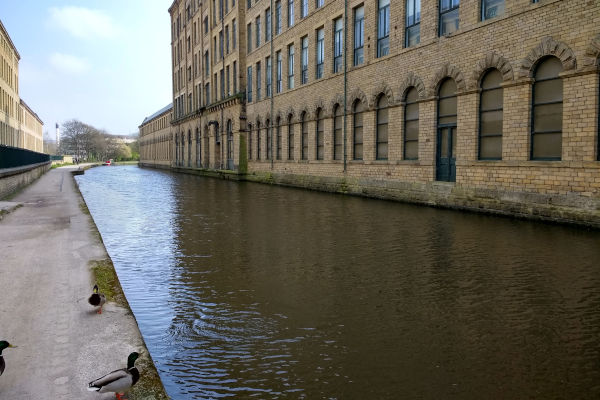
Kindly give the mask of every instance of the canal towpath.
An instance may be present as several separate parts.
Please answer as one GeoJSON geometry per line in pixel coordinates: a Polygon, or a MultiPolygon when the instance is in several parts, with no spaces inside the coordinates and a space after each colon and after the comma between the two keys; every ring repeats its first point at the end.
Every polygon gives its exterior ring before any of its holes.
{"type": "Polygon", "coordinates": [[[109,257],[72,175],[73,171],[84,169],[85,165],[52,169],[8,201],[0,202],[1,217],[0,222],[0,340],[7,340],[18,348],[4,350],[6,369],[0,379],[0,398],[37,400],[52,399],[113,399],[115,394],[90,392],[86,388],[89,382],[113,370],[125,367],[130,352],[137,351],[142,355],[136,364],[141,374],[140,382],[128,393],[131,400],[167,398],[133,315],[124,300],[120,305],[108,299],[100,315],[87,301],[94,283],[91,265],[97,261],[107,262],[109,257]]]}

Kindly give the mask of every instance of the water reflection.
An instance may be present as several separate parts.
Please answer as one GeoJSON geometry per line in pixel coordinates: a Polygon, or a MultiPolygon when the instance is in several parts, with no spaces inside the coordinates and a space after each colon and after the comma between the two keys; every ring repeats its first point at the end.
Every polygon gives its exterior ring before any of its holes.
{"type": "Polygon", "coordinates": [[[265,399],[530,398],[597,398],[600,394],[600,303],[600,234],[583,230],[262,185],[230,182],[129,167],[93,168],[77,179],[107,246],[142,331],[170,395],[178,399],[202,399],[228,397],[265,399]]]}

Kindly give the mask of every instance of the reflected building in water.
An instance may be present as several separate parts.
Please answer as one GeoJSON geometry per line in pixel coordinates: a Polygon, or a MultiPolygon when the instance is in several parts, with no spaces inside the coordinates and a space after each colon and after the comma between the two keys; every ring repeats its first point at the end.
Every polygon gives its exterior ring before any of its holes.
{"type": "MultiPolygon", "coordinates": [[[[600,12],[600,3],[583,0],[503,0],[457,1],[379,0],[368,2],[357,0],[290,1],[175,0],[169,9],[171,15],[173,104],[165,136],[169,141],[167,158],[158,160],[155,141],[141,139],[142,165],[166,167],[180,171],[392,199],[425,204],[600,226],[599,83],[600,32],[594,19],[600,12]]],[[[156,121],[149,118],[140,127],[140,133],[156,121]]]]}

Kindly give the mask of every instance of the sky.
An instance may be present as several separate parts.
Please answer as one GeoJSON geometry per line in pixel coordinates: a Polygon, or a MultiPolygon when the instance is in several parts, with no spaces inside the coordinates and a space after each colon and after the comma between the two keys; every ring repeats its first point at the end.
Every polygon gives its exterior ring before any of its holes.
{"type": "Polygon", "coordinates": [[[55,139],[55,124],[75,119],[114,135],[135,134],[144,118],[161,109],[172,101],[170,34],[170,19],[168,10],[173,0],[0,0],[0,18],[20,55],[19,70],[19,96],[44,122],[43,132],[48,132],[51,139],[55,139]]]}

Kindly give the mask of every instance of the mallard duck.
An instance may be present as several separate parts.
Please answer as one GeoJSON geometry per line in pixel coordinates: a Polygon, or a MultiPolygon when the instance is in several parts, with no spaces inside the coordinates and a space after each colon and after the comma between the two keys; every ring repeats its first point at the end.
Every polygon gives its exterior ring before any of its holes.
{"type": "Polygon", "coordinates": [[[7,348],[12,348],[17,347],[12,345],[8,342],[4,340],[0,341],[0,376],[2,375],[5,369],[6,364],[4,360],[4,358],[2,354],[2,351],[7,348]]]}
{"type": "Polygon", "coordinates": [[[127,368],[119,369],[111,372],[89,383],[88,388],[89,391],[96,391],[101,393],[110,392],[115,392],[117,400],[121,400],[121,394],[128,390],[139,380],[140,374],[134,364],[139,355],[137,352],[132,352],[128,357],[127,368]]]}
{"type": "Polygon", "coordinates": [[[98,286],[95,284],[93,288],[93,294],[89,297],[88,301],[91,305],[96,307],[98,306],[100,307],[97,313],[102,315],[102,307],[105,302],[106,302],[106,298],[104,294],[102,293],[98,293],[98,286]]]}

